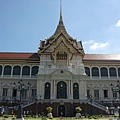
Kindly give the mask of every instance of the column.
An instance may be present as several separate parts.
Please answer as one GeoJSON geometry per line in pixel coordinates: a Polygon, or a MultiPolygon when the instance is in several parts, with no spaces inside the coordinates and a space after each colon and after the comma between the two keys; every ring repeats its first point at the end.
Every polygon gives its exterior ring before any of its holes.
{"type": "Polygon", "coordinates": [[[12,98],[12,83],[10,83],[10,92],[9,97],[10,95],[10,101],[12,98]]]}
{"type": "Polygon", "coordinates": [[[119,79],[118,72],[118,67],[116,68],[117,76],[117,81],[119,79]]]}
{"type": "Polygon", "coordinates": [[[80,83],[80,88],[82,88],[78,91],[82,94],[80,94],[80,99],[85,100],[86,98],[86,90],[85,92],[86,88],[86,82],[82,80],[80,83]]]}
{"type": "Polygon", "coordinates": [[[2,66],[3,68],[2,69],[2,73],[1,77],[3,78],[4,70],[4,66],[2,66]]]}
{"type": "Polygon", "coordinates": [[[12,79],[13,71],[13,67],[15,66],[11,66],[11,77],[12,79]]]}
{"type": "Polygon", "coordinates": [[[69,89],[67,90],[69,90],[68,93],[69,99],[72,99],[71,90],[71,79],[70,81],[69,79],[68,84],[69,89]]]}
{"type": "Polygon", "coordinates": [[[108,66],[107,70],[108,68],[108,79],[110,80],[109,68],[108,66]]]}
{"type": "Polygon", "coordinates": [[[101,75],[100,66],[99,69],[99,78],[101,81],[101,75]]]}
{"type": "Polygon", "coordinates": [[[54,89],[53,94],[54,94],[54,99],[56,99],[56,96],[55,96],[57,93],[56,94],[57,89],[56,84],[56,80],[53,80],[54,85],[53,83],[54,87],[53,85],[54,89]]]}
{"type": "Polygon", "coordinates": [[[21,80],[22,78],[22,70],[23,66],[21,66],[20,77],[21,80]]]}
{"type": "Polygon", "coordinates": [[[0,94],[0,100],[2,97],[2,84],[4,83],[0,83],[0,88],[1,86],[0,91],[1,91],[0,94]]]}
{"type": "Polygon", "coordinates": [[[55,80],[52,80],[51,83],[51,99],[55,99],[55,80]]]}
{"type": "Polygon", "coordinates": [[[92,77],[91,66],[90,67],[90,79],[92,79],[92,77]]]}
{"type": "Polygon", "coordinates": [[[73,99],[73,81],[71,79],[70,83],[71,82],[70,86],[71,84],[71,91],[70,89],[71,93],[71,99],[73,99]]]}
{"type": "Polygon", "coordinates": [[[102,100],[102,88],[101,90],[102,86],[101,88],[102,85],[100,83],[99,87],[100,85],[99,90],[99,95],[100,93],[99,98],[99,100],[102,100]]]}
{"type": "Polygon", "coordinates": [[[30,74],[29,78],[31,78],[31,72],[32,74],[31,70],[32,72],[32,66],[30,66],[30,74]]]}
{"type": "Polygon", "coordinates": [[[44,99],[44,82],[41,80],[37,80],[37,95],[42,97],[40,98],[43,99],[44,99]]]}
{"type": "Polygon", "coordinates": [[[53,97],[53,88],[54,90],[53,85],[53,81],[50,81],[50,86],[51,84],[50,91],[50,99],[54,98],[53,97]]]}
{"type": "Polygon", "coordinates": [[[111,89],[111,86],[108,86],[108,98],[109,100],[113,100],[114,98],[113,97],[113,93],[111,89]]]}

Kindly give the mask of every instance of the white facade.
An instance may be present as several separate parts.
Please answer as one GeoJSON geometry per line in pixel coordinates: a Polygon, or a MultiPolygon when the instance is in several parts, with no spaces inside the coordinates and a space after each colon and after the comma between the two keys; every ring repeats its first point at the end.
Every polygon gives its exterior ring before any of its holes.
{"type": "MultiPolygon", "coordinates": [[[[71,115],[75,114],[73,110],[75,106],[88,102],[88,97],[92,97],[93,101],[100,104],[107,105],[114,102],[115,105],[118,105],[120,100],[119,91],[114,92],[112,91],[111,82],[115,86],[117,86],[117,81],[120,81],[120,55],[103,55],[85,54],[82,46],[82,42],[72,38],[68,34],[63,23],[62,17],[62,13],[60,11],[60,18],[59,23],[55,32],[51,37],[45,40],[41,40],[40,43],[39,49],[37,53],[0,53],[0,91],[1,91],[0,95],[1,105],[7,103],[9,107],[10,104],[19,102],[20,93],[18,90],[19,85],[18,81],[22,79],[24,83],[25,90],[22,96],[22,102],[24,103],[37,100],[38,103],[40,103],[40,112],[46,107],[44,106],[50,105],[55,106],[55,116],[59,116],[61,111],[60,110],[61,107],[63,110],[64,116],[71,115]]],[[[82,104],[84,110],[89,111],[82,104]]]]}

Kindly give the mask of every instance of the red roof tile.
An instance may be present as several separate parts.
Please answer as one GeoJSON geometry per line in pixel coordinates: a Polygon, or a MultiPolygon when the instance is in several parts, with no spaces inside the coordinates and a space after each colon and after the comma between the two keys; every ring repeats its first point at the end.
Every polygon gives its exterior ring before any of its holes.
{"type": "Polygon", "coordinates": [[[86,54],[83,59],[84,60],[120,60],[120,54],[86,54]]]}
{"type": "MultiPolygon", "coordinates": [[[[39,60],[39,57],[37,53],[14,53],[10,52],[12,53],[2,52],[0,54],[0,59],[23,59],[34,58],[38,58],[39,60]]],[[[84,58],[82,59],[85,60],[120,60],[120,54],[85,54],[84,58]]]]}
{"type": "Polygon", "coordinates": [[[0,59],[22,59],[35,58],[39,58],[38,54],[36,53],[5,53],[7,52],[3,53],[4,52],[0,53],[0,59]]]}

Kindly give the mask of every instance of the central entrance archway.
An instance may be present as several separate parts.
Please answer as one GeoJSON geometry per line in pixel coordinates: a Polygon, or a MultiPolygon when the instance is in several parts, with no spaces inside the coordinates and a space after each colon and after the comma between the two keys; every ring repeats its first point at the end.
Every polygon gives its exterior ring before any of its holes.
{"type": "Polygon", "coordinates": [[[67,97],[67,86],[65,82],[63,81],[61,81],[57,83],[57,98],[59,99],[63,98],[66,99],[67,97]]]}
{"type": "Polygon", "coordinates": [[[65,106],[64,105],[60,105],[58,108],[58,116],[60,116],[64,117],[65,115],[65,106]]]}

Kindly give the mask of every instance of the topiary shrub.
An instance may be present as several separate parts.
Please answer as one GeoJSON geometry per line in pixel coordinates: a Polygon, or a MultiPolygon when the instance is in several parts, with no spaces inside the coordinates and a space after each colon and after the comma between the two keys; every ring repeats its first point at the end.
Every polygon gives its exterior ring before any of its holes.
{"type": "Polygon", "coordinates": [[[81,107],[79,106],[75,108],[76,112],[78,113],[82,111],[81,107]]]}
{"type": "Polygon", "coordinates": [[[51,112],[53,108],[49,106],[50,107],[46,107],[47,112],[50,113],[51,112]]]}

